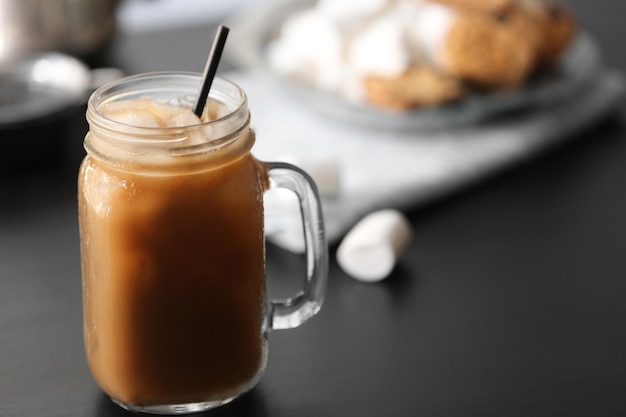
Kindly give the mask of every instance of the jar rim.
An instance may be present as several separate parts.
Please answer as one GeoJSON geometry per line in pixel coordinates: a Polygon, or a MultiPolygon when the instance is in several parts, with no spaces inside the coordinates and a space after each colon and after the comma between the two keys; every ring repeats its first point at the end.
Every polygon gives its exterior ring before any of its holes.
{"type": "Polygon", "coordinates": [[[247,104],[247,97],[242,88],[230,81],[217,77],[213,81],[209,96],[212,102],[217,102],[219,109],[215,117],[200,123],[170,127],[155,127],[139,126],[112,119],[98,111],[99,107],[106,103],[129,101],[141,98],[154,100],[174,106],[192,107],[201,84],[202,74],[192,72],[150,72],[122,78],[108,83],[96,90],[89,98],[86,117],[89,124],[89,132],[85,137],[83,144],[88,154],[100,160],[112,161],[121,166],[131,162],[144,168],[173,166],[179,165],[182,157],[187,157],[187,163],[192,163],[191,159],[203,163],[209,158],[214,158],[208,154],[222,155],[218,158],[233,158],[250,150],[254,143],[255,135],[246,133],[250,130],[250,114],[247,104]]]}
{"type": "Polygon", "coordinates": [[[98,111],[98,107],[108,101],[112,101],[108,95],[112,95],[117,92],[120,97],[130,93],[123,93],[124,89],[135,83],[149,80],[154,81],[159,78],[164,79],[184,81],[184,80],[196,82],[197,93],[200,89],[202,80],[202,74],[197,72],[177,71],[156,71],[127,76],[107,83],[95,90],[90,96],[87,103],[87,118],[90,123],[94,122],[101,125],[105,125],[112,129],[122,131],[132,129],[134,133],[142,132],[147,136],[163,136],[190,129],[226,123],[238,116],[242,110],[247,110],[248,99],[243,89],[233,82],[219,76],[215,76],[208,98],[220,98],[215,87],[228,88],[237,93],[237,97],[230,97],[239,100],[235,107],[228,108],[228,113],[216,118],[198,123],[173,127],[160,127],[135,125],[115,120],[107,117],[98,111]]]}

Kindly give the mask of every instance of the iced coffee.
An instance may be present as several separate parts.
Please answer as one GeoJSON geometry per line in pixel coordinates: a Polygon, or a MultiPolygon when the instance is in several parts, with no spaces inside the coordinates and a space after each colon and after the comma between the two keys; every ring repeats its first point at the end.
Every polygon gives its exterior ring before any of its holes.
{"type": "MultiPolygon", "coordinates": [[[[263,192],[269,187],[272,167],[256,160],[250,152],[256,136],[249,126],[250,119],[244,95],[237,86],[219,79],[201,119],[191,112],[192,91],[199,77],[187,74],[150,74],[126,80],[91,97],[88,112],[90,130],[84,142],[88,154],[80,167],[78,186],[83,284],[85,346],[90,369],[99,386],[117,403],[132,410],[171,413],[198,411],[226,403],[255,385],[265,368],[267,355],[266,333],[274,321],[292,319],[297,306],[269,308],[265,298],[263,192]]],[[[317,305],[315,311],[300,311],[298,317],[312,316],[319,308],[325,285],[324,252],[315,273],[321,277],[308,277],[317,305]]],[[[314,218],[317,227],[321,228],[321,219],[314,218]]]]}

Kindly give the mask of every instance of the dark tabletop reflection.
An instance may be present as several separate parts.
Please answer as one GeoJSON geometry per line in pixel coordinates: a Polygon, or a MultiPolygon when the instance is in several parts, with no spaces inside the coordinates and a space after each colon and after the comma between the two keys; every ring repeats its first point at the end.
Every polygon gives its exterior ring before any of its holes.
{"type": "MultiPolygon", "coordinates": [[[[216,409],[201,413],[195,413],[190,415],[201,417],[205,416],[209,417],[264,417],[269,416],[263,395],[257,387],[249,392],[243,395],[231,403],[216,409]]],[[[108,396],[101,394],[96,402],[96,410],[95,415],[98,417],[107,417],[140,416],[141,414],[134,413],[124,409],[112,402],[108,396]]]]}

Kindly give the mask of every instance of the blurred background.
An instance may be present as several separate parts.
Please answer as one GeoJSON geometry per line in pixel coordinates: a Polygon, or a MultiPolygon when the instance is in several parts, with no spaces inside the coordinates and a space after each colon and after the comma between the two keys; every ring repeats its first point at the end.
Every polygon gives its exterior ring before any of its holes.
{"type": "MultiPolygon", "coordinates": [[[[115,23],[119,32],[125,34],[139,34],[218,22],[247,9],[263,4],[263,0],[231,0],[225,2],[197,0],[7,0],[1,0],[0,5],[0,59],[13,52],[19,52],[26,48],[37,48],[42,46],[48,49],[68,49],[78,53],[83,53],[106,42],[114,33],[113,27],[115,23]],[[48,38],[44,40],[44,34],[48,34],[48,38]],[[49,36],[54,32],[57,37],[49,36]]],[[[626,8],[624,2],[613,2],[606,0],[599,2],[590,2],[583,0],[568,0],[581,24],[593,28],[594,35],[603,43],[617,41],[616,35],[626,8]],[[598,7],[610,7],[613,12],[604,14],[588,13],[598,7]]],[[[608,57],[609,61],[617,63],[626,63],[626,55],[608,57]]]]}
{"type": "MultiPolygon", "coordinates": [[[[222,22],[232,27],[225,57],[220,66],[220,71],[229,71],[237,68],[237,62],[229,59],[229,52],[241,49],[243,43],[252,43],[249,35],[255,32],[235,24],[272,4],[302,3],[302,0],[231,0],[227,2],[192,0],[0,0],[0,137],[17,136],[27,138],[29,147],[38,139],[45,161],[51,161],[50,155],[60,152],[71,153],[69,163],[65,163],[71,180],[83,153],[80,143],[87,128],[84,118],[84,107],[88,93],[111,77],[161,70],[202,71],[216,26],[222,22]],[[34,62],[20,63],[20,57],[36,50],[59,51],[78,58],[79,62],[63,63],[47,77],[53,79],[55,96],[33,96],[32,80],[23,80],[34,62]],[[70,107],[72,123],[50,125],[50,119],[65,121],[57,115],[70,107]],[[89,73],[90,69],[114,68],[118,72],[89,73]],[[46,106],[59,109],[42,118],[41,113],[46,106]],[[21,110],[29,114],[19,121],[17,115],[21,110]],[[59,136],[59,141],[49,140],[50,134],[59,136]],[[15,86],[21,82],[28,84],[21,90],[15,86]]],[[[493,143],[499,147],[502,142],[497,137],[514,132],[520,136],[508,155],[500,157],[497,164],[508,164],[507,158],[518,159],[517,143],[529,142],[527,132],[542,131],[542,135],[551,138],[572,137],[571,130],[561,129],[560,119],[556,118],[544,128],[537,128],[534,123],[550,116],[539,114],[522,127],[519,123],[508,126],[484,124],[485,130],[475,134],[471,140],[451,132],[439,133],[439,142],[446,158],[430,157],[428,134],[420,138],[423,146],[417,154],[423,155],[424,161],[411,165],[433,166],[433,171],[450,171],[447,163],[459,167],[459,159],[450,159],[448,149],[456,148],[464,164],[469,154],[488,156],[483,138],[494,137],[493,143]],[[476,152],[467,152],[458,146],[477,142],[476,152]],[[428,161],[444,161],[440,167],[428,161]]],[[[620,53],[622,40],[619,34],[626,6],[623,2],[590,2],[583,0],[571,0],[565,3],[570,5],[580,29],[589,35],[600,57],[602,68],[626,70],[626,54],[620,53]],[[597,8],[610,8],[598,14],[597,8]]],[[[269,114],[264,101],[269,95],[263,92],[265,82],[256,75],[253,79],[236,79],[249,93],[254,110],[256,126],[266,139],[280,137],[271,128],[281,126],[281,136],[290,136],[276,120],[283,114],[269,114]]],[[[358,127],[347,132],[344,125],[332,125],[324,119],[332,132],[315,132],[317,136],[344,136],[361,136],[358,127]]],[[[595,109],[594,120],[614,109],[612,102],[599,110],[595,109]]],[[[466,171],[452,170],[464,183],[474,179],[466,171]]],[[[256,24],[268,26],[271,20],[258,15],[256,24]]],[[[434,175],[431,183],[448,184],[447,179],[434,175]]],[[[11,164],[20,160],[11,156],[5,159],[0,155],[0,162],[11,164]]],[[[394,160],[409,152],[392,153],[394,160]]],[[[535,148],[541,148],[541,138],[537,138],[535,148]]],[[[281,103],[288,103],[289,97],[281,97],[281,103]]],[[[617,111],[623,114],[624,106],[617,106],[617,111]]],[[[303,111],[300,117],[314,117],[303,111]]],[[[378,142],[391,143],[382,136],[378,142]]],[[[280,111],[293,108],[287,104],[280,111]]],[[[590,110],[582,109],[581,113],[590,114],[590,110]]],[[[315,118],[310,124],[320,125],[315,118]]],[[[431,171],[421,176],[429,178],[431,171]]],[[[272,159],[281,155],[271,154],[272,159]]]]}
{"type": "MultiPolygon", "coordinates": [[[[317,320],[296,335],[272,334],[276,357],[262,387],[230,415],[335,415],[359,415],[552,416],[625,415],[626,359],[624,263],[626,194],[622,190],[626,169],[626,110],[622,98],[626,55],[624,47],[626,2],[611,0],[568,0],[581,29],[590,35],[599,51],[603,71],[579,97],[546,108],[515,112],[510,117],[470,128],[392,139],[383,132],[346,125],[290,105],[290,96],[256,76],[237,79],[250,94],[259,147],[286,137],[292,146],[309,134],[330,142],[339,134],[343,138],[329,146],[340,163],[352,156],[397,168],[432,168],[428,175],[411,177],[444,185],[437,198],[451,190],[450,178],[464,180],[471,192],[459,193],[440,204],[407,210],[415,238],[382,285],[368,285],[349,278],[331,255],[331,283],[326,304],[317,320]],[[498,175],[479,187],[473,166],[477,159],[496,163],[498,175]],[[419,163],[387,164],[388,160],[411,155],[404,146],[409,146],[419,163]],[[505,170],[514,159],[522,169],[505,170]],[[391,147],[372,149],[373,142],[391,147]]],[[[84,152],[86,96],[93,86],[89,69],[115,68],[126,74],[163,70],[202,71],[217,23],[229,23],[275,1],[261,0],[0,0],[0,204],[0,415],[75,416],[120,416],[94,385],[83,359],[79,245],[76,217],[76,171],[84,152]],[[18,57],[38,49],[64,52],[79,59],[59,62],[61,70],[50,77],[61,95],[20,101],[20,93],[33,93],[32,88],[16,89],[26,74],[43,74],[16,63],[18,57]],[[52,102],[57,110],[43,119],[38,112],[52,102]],[[13,105],[33,116],[20,120],[13,105]],[[63,164],[53,157],[63,153],[63,164]]],[[[346,193],[343,199],[327,200],[328,220],[353,218],[380,206],[354,207],[369,202],[364,196],[346,193]]],[[[301,259],[269,246],[271,275],[288,282],[302,266],[301,259]]],[[[363,173],[366,185],[376,170],[342,171],[342,187],[363,173]]],[[[237,47],[239,30],[232,30],[227,49],[237,47]]],[[[235,63],[223,58],[220,71],[235,70],[235,63]]]]}

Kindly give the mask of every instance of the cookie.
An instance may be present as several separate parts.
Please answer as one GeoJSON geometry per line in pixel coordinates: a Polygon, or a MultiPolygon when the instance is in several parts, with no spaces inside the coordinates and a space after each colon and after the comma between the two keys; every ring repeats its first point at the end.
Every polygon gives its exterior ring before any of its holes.
{"type": "Polygon", "coordinates": [[[523,83],[533,71],[537,54],[538,34],[528,22],[528,16],[513,9],[500,13],[482,13],[466,11],[458,11],[435,58],[439,66],[451,75],[468,81],[481,88],[498,90],[514,88],[523,83]]]}
{"type": "Polygon", "coordinates": [[[428,2],[437,3],[458,9],[465,9],[470,11],[486,13],[500,13],[505,11],[512,6],[515,0],[422,0],[428,2]]]}
{"type": "Polygon", "coordinates": [[[519,0],[519,6],[531,18],[539,33],[537,64],[539,68],[553,66],[570,43],[576,31],[576,23],[573,14],[564,3],[554,0],[519,0]]]}
{"type": "Polygon", "coordinates": [[[415,108],[430,107],[450,102],[459,98],[464,94],[463,84],[457,79],[441,73],[426,65],[414,65],[398,77],[386,78],[375,76],[370,76],[365,78],[364,84],[367,102],[376,107],[392,110],[406,110],[415,108]]]}

